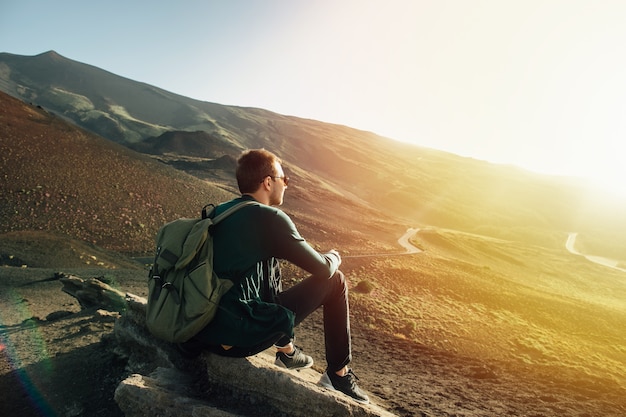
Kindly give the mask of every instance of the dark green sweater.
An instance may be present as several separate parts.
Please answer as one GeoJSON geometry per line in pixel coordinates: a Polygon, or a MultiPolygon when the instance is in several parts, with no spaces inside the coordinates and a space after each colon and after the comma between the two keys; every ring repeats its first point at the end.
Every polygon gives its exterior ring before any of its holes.
{"type": "MultiPolygon", "coordinates": [[[[216,225],[213,231],[214,253],[214,271],[219,277],[231,280],[235,284],[222,298],[218,312],[213,320],[202,333],[201,337],[205,342],[245,347],[256,344],[277,333],[283,333],[293,338],[293,313],[274,303],[274,295],[281,291],[280,269],[278,259],[283,259],[294,264],[315,276],[322,279],[331,277],[337,270],[339,262],[338,257],[331,253],[321,254],[314,250],[300,235],[291,219],[280,209],[260,204],[243,207],[216,225]]],[[[254,200],[249,196],[243,196],[217,206],[216,215],[242,200],[254,200]]]]}

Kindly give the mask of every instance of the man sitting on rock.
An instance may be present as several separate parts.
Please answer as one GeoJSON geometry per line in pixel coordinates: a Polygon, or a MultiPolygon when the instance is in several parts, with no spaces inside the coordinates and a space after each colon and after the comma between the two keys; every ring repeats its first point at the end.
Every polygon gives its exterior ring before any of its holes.
{"type": "Polygon", "coordinates": [[[214,270],[219,277],[230,280],[235,284],[222,298],[216,316],[202,331],[189,341],[178,346],[182,351],[191,354],[205,349],[224,356],[241,357],[253,355],[273,345],[277,348],[275,365],[290,369],[312,367],[313,359],[293,343],[294,337],[293,328],[319,307],[323,308],[327,369],[319,383],[330,389],[341,391],[361,403],[369,403],[368,396],[356,385],[356,377],[348,365],[351,360],[351,342],[347,285],[343,273],[338,269],[342,259],[336,250],[318,254],[300,235],[291,219],[281,210],[275,207],[281,205],[290,179],[284,173],[281,160],[271,152],[260,149],[244,151],[237,162],[236,178],[242,196],[219,205],[215,211],[216,215],[244,200],[259,203],[243,207],[216,225],[212,231],[214,250],[214,270]],[[283,291],[278,259],[289,261],[311,274],[308,278],[283,291]]]}

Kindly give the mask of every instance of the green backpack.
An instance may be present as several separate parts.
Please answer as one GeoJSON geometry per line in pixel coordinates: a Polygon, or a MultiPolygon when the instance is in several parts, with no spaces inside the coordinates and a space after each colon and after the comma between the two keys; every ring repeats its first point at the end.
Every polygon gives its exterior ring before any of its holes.
{"type": "Polygon", "coordinates": [[[148,289],[149,289],[146,313],[146,324],[150,332],[155,336],[166,341],[179,343],[187,341],[205,327],[214,317],[221,298],[234,284],[229,280],[221,279],[213,272],[213,243],[210,233],[212,227],[231,214],[244,206],[258,204],[253,201],[244,201],[233,206],[214,218],[207,216],[206,207],[202,210],[202,218],[198,219],[181,218],[164,225],[156,235],[156,253],[154,263],[149,273],[148,289]]]}

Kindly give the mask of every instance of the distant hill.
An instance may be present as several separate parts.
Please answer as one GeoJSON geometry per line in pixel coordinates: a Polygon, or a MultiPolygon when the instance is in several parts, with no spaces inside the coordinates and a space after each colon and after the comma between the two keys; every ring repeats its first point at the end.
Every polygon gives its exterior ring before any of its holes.
{"type": "MultiPolygon", "coordinates": [[[[228,106],[191,99],[72,60],[52,51],[31,57],[0,53],[0,89],[112,141],[118,142],[202,179],[213,181],[235,192],[229,172],[238,153],[245,148],[267,147],[282,157],[294,185],[290,187],[290,207],[298,210],[313,223],[322,217],[357,209],[363,224],[370,223],[370,217],[387,217],[403,224],[425,224],[544,244],[551,232],[593,231],[599,241],[614,241],[616,231],[626,231],[626,223],[619,209],[614,209],[589,196],[588,191],[571,180],[534,174],[514,167],[497,165],[452,154],[402,143],[357,129],[279,114],[260,109],[228,106]]],[[[351,219],[349,215],[340,214],[341,218],[351,219]]]]}
{"type": "MultiPolygon", "coordinates": [[[[70,60],[53,51],[30,57],[4,53],[0,54],[0,89],[27,102],[35,103],[74,122],[79,125],[111,140],[122,143],[132,143],[173,130],[205,131],[239,147],[248,147],[247,139],[264,133],[253,131],[258,127],[251,116],[251,112],[237,107],[220,105],[191,99],[146,84],[121,77],[93,66],[70,60]]],[[[262,117],[270,113],[256,108],[255,113],[262,117]]]]}
{"type": "MultiPolygon", "coordinates": [[[[41,108],[0,93],[0,227],[0,234],[7,240],[16,237],[15,231],[36,231],[64,235],[109,249],[129,253],[152,252],[156,232],[162,224],[180,217],[196,217],[205,204],[217,204],[237,195],[234,174],[234,158],[225,155],[212,161],[211,175],[213,179],[200,179],[147,156],[83,130],[41,108]]],[[[362,243],[368,227],[386,230],[380,223],[386,221],[383,216],[338,195],[335,191],[322,189],[316,192],[320,199],[331,202],[338,208],[335,213],[337,219],[350,219],[357,210],[375,220],[350,233],[336,238],[334,245],[344,244],[346,248],[375,246],[380,247],[378,243],[362,243]]],[[[314,241],[320,241],[323,219],[301,190],[294,189],[290,194],[290,212],[299,219],[300,228],[314,241]]],[[[343,226],[335,226],[334,230],[355,228],[343,222],[343,226]]],[[[303,177],[303,181],[320,182],[313,176],[303,177]]],[[[389,239],[394,240],[395,230],[389,230],[389,239]]]]}
{"type": "Polygon", "coordinates": [[[242,150],[230,144],[226,143],[219,138],[209,133],[202,131],[189,132],[185,131],[168,131],[157,137],[149,137],[142,141],[127,145],[132,149],[144,153],[156,155],[171,154],[208,158],[218,158],[222,156],[240,152],[242,150]]]}
{"type": "Polygon", "coordinates": [[[152,251],[154,231],[165,222],[178,217],[195,216],[203,205],[209,202],[220,202],[234,194],[167,166],[117,144],[84,131],[41,109],[0,93],[0,233],[24,230],[38,230],[63,234],[118,251],[152,251]]]}

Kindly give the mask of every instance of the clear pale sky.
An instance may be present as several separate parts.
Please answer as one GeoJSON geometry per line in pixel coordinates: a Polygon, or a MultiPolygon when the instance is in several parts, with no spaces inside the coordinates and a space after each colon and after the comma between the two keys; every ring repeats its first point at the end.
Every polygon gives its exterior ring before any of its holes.
{"type": "Polygon", "coordinates": [[[622,147],[626,136],[626,0],[429,0],[225,0],[221,1],[181,0],[174,2],[111,0],[104,2],[29,0],[0,0],[0,52],[32,56],[52,49],[67,57],[195,99],[225,104],[258,107],[285,114],[347,125],[403,141],[499,163],[509,163],[539,172],[596,178],[626,196],[626,153],[622,147]]]}

